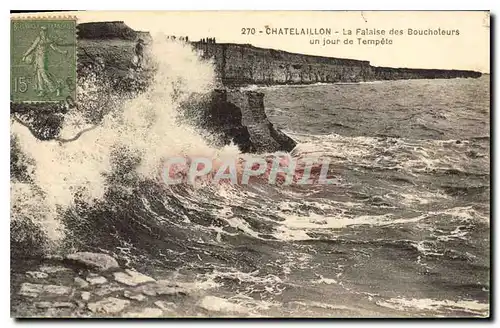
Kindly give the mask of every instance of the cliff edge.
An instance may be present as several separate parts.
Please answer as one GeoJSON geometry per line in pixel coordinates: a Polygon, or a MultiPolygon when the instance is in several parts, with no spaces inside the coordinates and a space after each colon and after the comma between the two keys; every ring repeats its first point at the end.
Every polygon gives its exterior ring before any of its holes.
{"type": "Polygon", "coordinates": [[[381,80],[416,79],[459,78],[477,78],[481,76],[481,72],[459,70],[378,67],[370,65],[369,61],[317,56],[293,53],[279,50],[255,47],[249,44],[217,43],[193,42],[192,46],[201,51],[203,57],[210,58],[214,61],[216,69],[223,84],[230,86],[239,86],[251,84],[264,85],[289,84],[333,83],[344,82],[359,82],[381,80]]]}
{"type": "Polygon", "coordinates": [[[291,151],[296,146],[296,142],[284,133],[275,127],[268,119],[265,112],[264,98],[264,94],[260,92],[217,89],[208,95],[206,95],[200,100],[187,106],[189,110],[188,114],[196,123],[201,128],[219,136],[219,140],[221,144],[226,145],[232,142],[237,145],[242,152],[247,153],[268,153],[280,151],[291,151]]]}
{"type": "MultiPolygon", "coordinates": [[[[34,136],[41,140],[58,140],[62,142],[73,141],[60,139],[59,134],[67,112],[75,110],[82,112],[90,123],[98,124],[117,100],[122,101],[146,90],[154,75],[154,69],[135,70],[132,60],[135,54],[134,50],[138,37],[146,41],[146,47],[151,40],[147,32],[137,32],[131,29],[122,22],[100,22],[78,24],[78,84],[82,85],[89,81],[100,86],[97,92],[86,94],[86,98],[80,98],[69,104],[19,104],[11,103],[11,113],[14,113],[13,119],[26,126],[34,136]]],[[[292,139],[274,127],[265,114],[263,93],[219,89],[203,97],[201,102],[186,103],[187,111],[196,112],[194,124],[219,136],[221,144],[228,144],[232,142],[243,152],[259,153],[281,151],[290,151],[297,145],[292,139]]]]}

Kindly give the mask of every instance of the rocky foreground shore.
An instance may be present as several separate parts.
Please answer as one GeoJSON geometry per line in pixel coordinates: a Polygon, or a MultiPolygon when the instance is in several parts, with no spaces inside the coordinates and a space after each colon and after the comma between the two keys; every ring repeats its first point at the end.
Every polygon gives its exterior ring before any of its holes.
{"type": "Polygon", "coordinates": [[[157,279],[132,269],[122,268],[114,258],[106,254],[83,252],[68,255],[64,258],[56,258],[45,261],[32,269],[23,273],[13,274],[12,285],[11,316],[18,318],[59,317],[122,317],[139,318],[217,316],[244,316],[248,313],[244,307],[224,298],[208,295],[192,283],[177,283],[164,279],[157,279]]]}

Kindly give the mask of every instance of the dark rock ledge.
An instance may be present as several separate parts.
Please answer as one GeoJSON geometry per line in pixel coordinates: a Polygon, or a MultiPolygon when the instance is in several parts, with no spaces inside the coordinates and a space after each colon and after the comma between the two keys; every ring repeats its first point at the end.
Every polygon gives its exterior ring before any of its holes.
{"type": "Polygon", "coordinates": [[[12,289],[12,316],[18,318],[41,317],[120,317],[147,318],[181,316],[243,316],[251,314],[246,308],[227,299],[211,295],[206,291],[201,291],[195,283],[176,282],[168,279],[157,279],[134,270],[120,267],[115,259],[107,254],[81,252],[68,255],[63,259],[40,264],[24,274],[20,273],[15,277],[12,289]]]}

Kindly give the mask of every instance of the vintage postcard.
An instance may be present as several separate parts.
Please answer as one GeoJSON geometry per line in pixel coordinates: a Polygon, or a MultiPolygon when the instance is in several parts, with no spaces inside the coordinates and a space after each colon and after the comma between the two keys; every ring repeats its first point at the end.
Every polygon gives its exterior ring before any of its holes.
{"type": "Polygon", "coordinates": [[[488,11],[145,11],[135,12],[83,11],[73,12],[11,14],[11,100],[10,107],[11,177],[11,316],[17,318],[215,318],[297,318],[490,318],[490,16],[488,11]]]}

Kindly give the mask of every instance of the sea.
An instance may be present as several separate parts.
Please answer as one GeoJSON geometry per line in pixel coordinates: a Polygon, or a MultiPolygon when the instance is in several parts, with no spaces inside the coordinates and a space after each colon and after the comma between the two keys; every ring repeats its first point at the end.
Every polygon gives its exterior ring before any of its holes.
{"type": "MultiPolygon", "coordinates": [[[[12,259],[14,290],[18,276],[48,255],[85,250],[113,255],[123,266],[191,287],[194,297],[173,299],[175,316],[219,316],[223,308],[245,317],[484,317],[490,314],[490,75],[475,79],[407,80],[308,85],[249,86],[242,89],[262,91],[268,120],[298,143],[291,155],[295,157],[327,157],[330,161],[331,185],[247,184],[165,185],[158,178],[157,168],[162,158],[181,154],[185,156],[240,156],[237,146],[214,147],[206,133],[177,118],[190,94],[208,92],[216,86],[213,64],[203,60],[187,46],[167,44],[157,48],[158,72],[151,89],[121,102],[104,119],[101,125],[69,143],[36,140],[25,127],[12,122],[11,133],[16,139],[30,178],[26,181],[11,179],[11,220],[36,222],[43,233],[43,255],[12,259]],[[200,298],[211,300],[211,309],[198,307],[200,298]]],[[[69,115],[62,133],[68,137],[87,123],[77,112],[69,115]]],[[[81,83],[79,91],[93,99],[100,86],[81,83]]]]}

